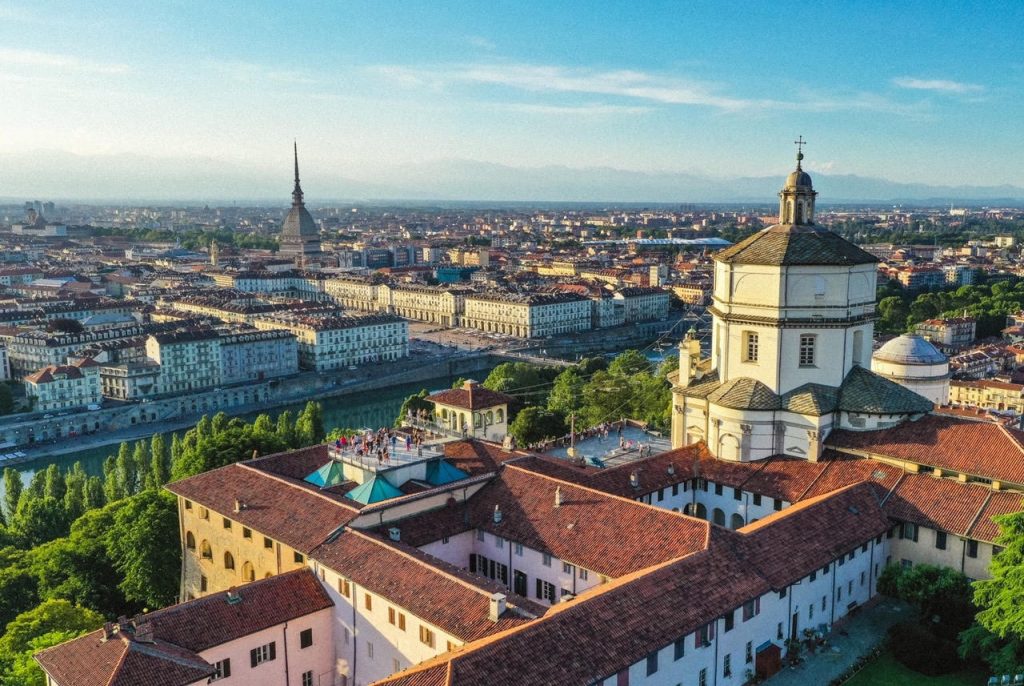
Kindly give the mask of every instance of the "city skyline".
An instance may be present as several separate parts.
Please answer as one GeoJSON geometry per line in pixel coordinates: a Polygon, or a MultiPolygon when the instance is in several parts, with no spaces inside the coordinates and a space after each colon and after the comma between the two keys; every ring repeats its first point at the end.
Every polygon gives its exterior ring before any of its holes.
{"type": "Polygon", "coordinates": [[[499,181],[482,182],[480,169],[509,177],[510,199],[519,200],[539,186],[549,191],[537,200],[707,201],[682,184],[679,198],[666,196],[687,175],[705,180],[775,177],[792,162],[792,139],[801,134],[810,141],[805,167],[826,178],[856,176],[929,186],[1017,187],[1002,197],[1020,197],[1024,179],[1024,148],[1010,125],[1024,114],[1020,93],[1024,62],[1008,60],[1024,11],[1010,3],[936,10],[931,5],[803,7],[785,15],[755,4],[714,10],[651,4],[642,11],[607,3],[585,14],[561,5],[518,5],[514,8],[350,3],[341,8],[209,7],[148,8],[144,17],[118,2],[91,9],[40,2],[11,4],[0,10],[0,83],[18,105],[0,113],[4,195],[48,195],[61,198],[142,197],[287,198],[290,142],[298,137],[310,200],[359,197],[490,198],[499,181]],[[624,186],[621,197],[607,197],[606,187],[624,186]]]}

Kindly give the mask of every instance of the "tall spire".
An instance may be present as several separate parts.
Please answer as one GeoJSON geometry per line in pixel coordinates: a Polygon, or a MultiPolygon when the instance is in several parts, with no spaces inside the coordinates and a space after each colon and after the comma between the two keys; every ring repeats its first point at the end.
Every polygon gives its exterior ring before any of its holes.
{"type": "Polygon", "coordinates": [[[294,151],[294,187],[292,195],[293,199],[293,205],[303,205],[303,192],[300,185],[297,151],[297,142],[293,141],[294,151]]]}
{"type": "Polygon", "coordinates": [[[797,163],[796,171],[802,171],[801,162],[804,157],[802,151],[802,147],[807,141],[803,140],[802,135],[798,136],[798,140],[793,142],[798,146],[797,163]]]}

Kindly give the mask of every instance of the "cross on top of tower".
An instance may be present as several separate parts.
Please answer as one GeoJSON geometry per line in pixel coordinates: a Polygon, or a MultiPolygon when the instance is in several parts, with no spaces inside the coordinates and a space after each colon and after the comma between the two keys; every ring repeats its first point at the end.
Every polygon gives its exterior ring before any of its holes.
{"type": "Polygon", "coordinates": [[[798,146],[797,165],[797,170],[801,169],[801,162],[804,157],[802,151],[802,146],[808,142],[802,138],[801,134],[794,143],[798,146]]]}

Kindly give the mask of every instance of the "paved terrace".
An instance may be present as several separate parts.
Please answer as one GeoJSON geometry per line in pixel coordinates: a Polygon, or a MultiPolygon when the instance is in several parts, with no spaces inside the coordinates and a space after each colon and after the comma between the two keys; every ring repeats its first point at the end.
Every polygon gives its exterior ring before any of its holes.
{"type": "MultiPolygon", "coordinates": [[[[642,447],[646,455],[657,454],[671,450],[670,440],[666,438],[633,426],[626,426],[623,430],[621,436],[625,445],[620,448],[620,438],[617,428],[613,426],[608,430],[607,438],[596,436],[577,440],[575,444],[577,455],[589,458],[597,458],[608,468],[640,459],[642,447]]],[[[564,459],[568,458],[568,441],[566,444],[546,450],[543,454],[564,459]]]]}
{"type": "Polygon", "coordinates": [[[375,450],[371,455],[359,455],[351,445],[344,449],[340,449],[332,445],[328,449],[328,454],[332,459],[358,466],[366,470],[376,472],[409,465],[443,456],[443,445],[423,445],[419,450],[415,444],[407,451],[404,439],[399,439],[393,449],[389,441],[387,444],[389,459],[385,461],[378,461],[375,450]]]}

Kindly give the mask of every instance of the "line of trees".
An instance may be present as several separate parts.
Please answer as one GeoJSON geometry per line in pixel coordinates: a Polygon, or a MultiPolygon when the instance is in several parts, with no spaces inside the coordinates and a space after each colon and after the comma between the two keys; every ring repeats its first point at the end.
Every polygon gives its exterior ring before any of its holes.
{"type": "MultiPolygon", "coordinates": [[[[624,418],[638,419],[659,430],[666,430],[670,423],[671,388],[665,376],[678,366],[678,357],[670,354],[661,365],[654,364],[639,351],[627,350],[609,363],[605,358],[587,358],[575,365],[562,369],[522,362],[508,362],[495,367],[481,385],[486,388],[508,394],[515,398],[509,409],[510,420],[509,433],[521,447],[566,435],[570,427],[570,418],[575,414],[577,430],[624,418]]],[[[426,400],[427,391],[423,390],[405,399],[395,423],[400,426],[409,411],[414,414],[421,410],[431,412],[434,406],[426,400]]],[[[453,385],[457,388],[463,384],[461,379],[453,385]]]]}
{"type": "Polygon", "coordinates": [[[64,472],[55,463],[36,473],[24,488],[19,472],[8,467],[3,473],[5,492],[0,514],[0,626],[7,627],[0,636],[0,686],[43,686],[43,675],[31,658],[31,653],[97,628],[103,621],[165,606],[176,601],[181,561],[176,498],[161,487],[171,478],[180,479],[251,457],[314,444],[324,440],[322,407],[310,401],[300,413],[283,412],[274,420],[264,413],[250,423],[221,414],[204,418],[182,436],[154,435],[151,440],[124,444],[103,463],[103,476],[88,476],[78,461],[64,472]]]}
{"type": "Polygon", "coordinates": [[[1024,279],[1015,276],[990,283],[962,286],[955,289],[924,292],[920,293],[905,291],[893,286],[887,286],[880,289],[877,309],[878,319],[877,327],[880,332],[902,333],[913,329],[916,324],[930,318],[963,316],[965,312],[977,320],[977,338],[983,338],[999,335],[1005,324],[1007,315],[1024,310],[1024,279]]]}

